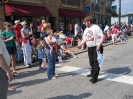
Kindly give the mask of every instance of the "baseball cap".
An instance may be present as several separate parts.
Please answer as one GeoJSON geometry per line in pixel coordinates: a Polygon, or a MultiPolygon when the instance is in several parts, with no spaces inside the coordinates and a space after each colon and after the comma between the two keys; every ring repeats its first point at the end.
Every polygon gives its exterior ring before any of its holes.
{"type": "Polygon", "coordinates": [[[88,16],[86,17],[85,17],[83,21],[85,22],[86,21],[93,21],[92,17],[88,16]]]}

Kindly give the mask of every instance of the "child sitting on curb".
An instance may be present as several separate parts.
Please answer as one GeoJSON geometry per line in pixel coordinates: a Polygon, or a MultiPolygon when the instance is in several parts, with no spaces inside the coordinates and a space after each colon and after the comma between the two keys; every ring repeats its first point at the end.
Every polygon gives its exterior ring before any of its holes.
{"type": "Polygon", "coordinates": [[[61,52],[65,54],[70,54],[70,55],[74,57],[72,58],[79,58],[70,51],[72,50],[67,49],[67,45],[66,42],[63,42],[61,46],[61,52]]]}

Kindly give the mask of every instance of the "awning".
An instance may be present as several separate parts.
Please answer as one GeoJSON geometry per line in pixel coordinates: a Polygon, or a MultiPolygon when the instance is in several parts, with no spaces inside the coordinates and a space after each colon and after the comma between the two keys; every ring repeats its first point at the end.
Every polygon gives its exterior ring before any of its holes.
{"type": "Polygon", "coordinates": [[[59,16],[62,17],[70,17],[79,18],[83,18],[87,16],[81,11],[77,10],[61,9],[60,7],[59,12],[59,16]]]}
{"type": "Polygon", "coordinates": [[[14,15],[29,16],[52,16],[51,12],[45,7],[39,6],[33,6],[27,5],[13,4],[6,4],[4,5],[5,11],[5,15],[7,16],[14,15]]]}

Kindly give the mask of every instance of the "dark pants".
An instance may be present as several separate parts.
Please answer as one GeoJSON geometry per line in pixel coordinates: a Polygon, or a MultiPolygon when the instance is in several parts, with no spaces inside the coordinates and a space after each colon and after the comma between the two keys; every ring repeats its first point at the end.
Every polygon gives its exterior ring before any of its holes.
{"type": "MultiPolygon", "coordinates": [[[[88,51],[89,61],[91,68],[91,70],[92,78],[96,78],[97,80],[99,73],[100,69],[97,58],[97,53],[96,46],[94,47],[88,47],[88,51]]],[[[101,54],[103,54],[103,46],[101,46],[100,51],[101,54]]]]}
{"type": "Polygon", "coordinates": [[[40,69],[42,64],[43,59],[38,59],[39,65],[40,69]]]}
{"type": "Polygon", "coordinates": [[[7,95],[8,85],[8,80],[5,72],[0,68],[0,99],[7,99],[7,95]]]}

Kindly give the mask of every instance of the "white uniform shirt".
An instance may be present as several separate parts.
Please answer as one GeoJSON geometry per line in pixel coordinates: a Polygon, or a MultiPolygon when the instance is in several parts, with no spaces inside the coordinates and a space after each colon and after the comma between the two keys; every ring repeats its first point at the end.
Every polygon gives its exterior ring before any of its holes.
{"type": "Polygon", "coordinates": [[[101,37],[102,35],[103,37],[103,33],[101,29],[98,25],[93,25],[89,28],[87,27],[84,32],[83,39],[86,39],[86,43],[88,47],[93,47],[98,45],[100,41],[101,37]]]}
{"type": "Polygon", "coordinates": [[[0,54],[2,54],[8,66],[10,66],[10,62],[11,62],[9,54],[7,51],[6,47],[2,39],[0,37],[0,54]]]}
{"type": "Polygon", "coordinates": [[[79,27],[78,24],[75,24],[74,31],[75,29],[75,37],[77,35],[79,31],[79,27]]]}

